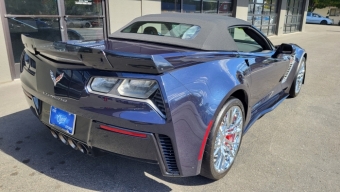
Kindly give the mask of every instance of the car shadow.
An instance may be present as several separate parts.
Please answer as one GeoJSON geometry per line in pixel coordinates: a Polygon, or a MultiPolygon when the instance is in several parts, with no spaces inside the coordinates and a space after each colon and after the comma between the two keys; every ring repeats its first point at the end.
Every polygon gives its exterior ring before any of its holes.
{"type": "Polygon", "coordinates": [[[122,191],[169,191],[172,189],[161,182],[169,182],[174,184],[194,186],[207,184],[212,182],[212,181],[200,176],[184,178],[171,178],[162,176],[158,165],[141,162],[114,155],[107,154],[97,157],[92,157],[81,153],[53,138],[49,131],[32,113],[29,109],[15,113],[0,118],[0,150],[10,156],[33,169],[31,172],[15,172],[14,168],[11,175],[29,178],[42,174],[65,183],[88,189],[102,191],[109,191],[113,190],[122,191]]]}

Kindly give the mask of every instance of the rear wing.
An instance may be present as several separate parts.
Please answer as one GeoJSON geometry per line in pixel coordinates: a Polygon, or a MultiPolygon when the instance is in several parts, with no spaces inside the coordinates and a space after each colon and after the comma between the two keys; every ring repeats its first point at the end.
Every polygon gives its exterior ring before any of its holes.
{"type": "Polygon", "coordinates": [[[159,55],[136,54],[136,53],[123,52],[108,50],[106,48],[105,42],[100,44],[73,44],[62,42],[53,42],[32,38],[22,34],[21,38],[26,50],[36,55],[41,55],[56,62],[73,64],[84,65],[97,69],[104,70],[122,72],[131,72],[153,74],[161,74],[174,68],[169,62],[159,55]]]}

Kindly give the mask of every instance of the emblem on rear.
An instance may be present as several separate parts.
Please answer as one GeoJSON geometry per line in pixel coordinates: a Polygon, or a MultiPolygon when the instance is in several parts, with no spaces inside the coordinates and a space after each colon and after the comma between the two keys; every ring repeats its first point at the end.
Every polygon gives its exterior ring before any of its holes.
{"type": "Polygon", "coordinates": [[[64,73],[61,74],[57,77],[56,78],[51,70],[50,71],[51,78],[54,84],[55,87],[59,81],[63,78],[64,74],[64,73]]]}

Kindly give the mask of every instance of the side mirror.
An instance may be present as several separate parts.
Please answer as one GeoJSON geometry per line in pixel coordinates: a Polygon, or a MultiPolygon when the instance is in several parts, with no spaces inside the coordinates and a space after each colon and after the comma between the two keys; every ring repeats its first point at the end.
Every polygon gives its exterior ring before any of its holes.
{"type": "Polygon", "coordinates": [[[326,18],[329,18],[329,16],[326,16],[326,18]]]}
{"type": "Polygon", "coordinates": [[[272,58],[276,58],[279,56],[277,55],[284,54],[293,54],[293,50],[294,52],[292,45],[288,44],[284,44],[284,43],[278,46],[275,46],[276,50],[276,51],[272,56],[272,58]]]}

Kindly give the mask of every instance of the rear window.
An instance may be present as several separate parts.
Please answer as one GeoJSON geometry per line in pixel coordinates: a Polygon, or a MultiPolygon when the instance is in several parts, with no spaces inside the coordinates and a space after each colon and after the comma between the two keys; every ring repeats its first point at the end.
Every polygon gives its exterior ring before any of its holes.
{"type": "Polygon", "coordinates": [[[121,31],[123,33],[130,33],[143,34],[161,36],[171,37],[183,39],[192,39],[196,37],[200,30],[200,26],[187,24],[180,23],[162,22],[136,22],[121,31]]]}

